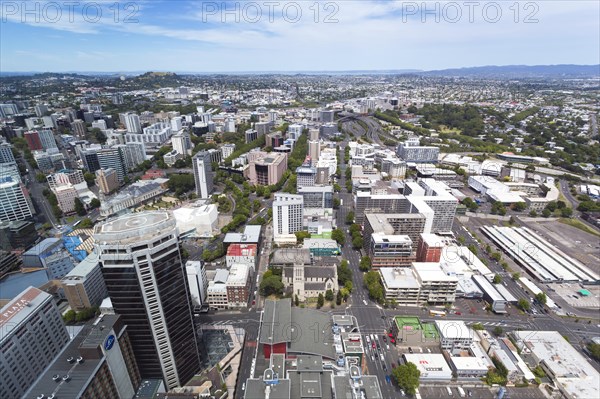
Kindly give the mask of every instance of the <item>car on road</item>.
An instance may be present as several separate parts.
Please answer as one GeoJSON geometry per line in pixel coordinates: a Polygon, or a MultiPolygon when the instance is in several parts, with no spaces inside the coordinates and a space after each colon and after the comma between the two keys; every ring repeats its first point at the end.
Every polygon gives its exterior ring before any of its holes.
{"type": "Polygon", "coordinates": [[[396,365],[393,361],[391,364],[392,368],[395,368],[396,366],[396,365]]]}
{"type": "Polygon", "coordinates": [[[384,334],[382,337],[382,338],[384,342],[387,342],[387,338],[384,334]]]}
{"type": "Polygon", "coordinates": [[[457,312],[456,310],[455,315],[462,315],[462,313],[458,311],[457,312]]]}
{"type": "MultiPolygon", "coordinates": [[[[383,363],[384,361],[384,357],[382,353],[380,355],[380,359],[383,363]]],[[[384,362],[384,366],[385,368],[385,364],[384,362]]]]}
{"type": "Polygon", "coordinates": [[[244,382],[241,389],[243,390],[241,391],[244,391],[246,386],[246,383],[244,382]]]}
{"type": "Polygon", "coordinates": [[[391,384],[391,379],[389,375],[386,375],[385,378],[387,383],[390,384],[391,384]]]}
{"type": "MultiPolygon", "coordinates": [[[[387,371],[387,367],[384,361],[383,364],[383,370],[386,371],[387,371]]],[[[382,354],[381,356],[383,356],[382,354]]]]}

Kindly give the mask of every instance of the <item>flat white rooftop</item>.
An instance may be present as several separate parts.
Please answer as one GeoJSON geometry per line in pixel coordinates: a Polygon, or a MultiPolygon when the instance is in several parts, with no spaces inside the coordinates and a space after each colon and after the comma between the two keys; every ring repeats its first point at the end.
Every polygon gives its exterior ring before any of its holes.
{"type": "Polygon", "coordinates": [[[577,260],[572,258],[550,244],[540,236],[525,227],[516,228],[493,226],[483,226],[482,231],[492,240],[519,263],[526,268],[539,279],[546,282],[563,281],[583,281],[596,282],[600,280],[600,276],[577,260]]]}
{"type": "Polygon", "coordinates": [[[379,273],[384,281],[384,285],[389,289],[416,289],[420,288],[420,284],[416,279],[411,268],[393,268],[385,267],[379,269],[379,273]]]}
{"type": "Polygon", "coordinates": [[[514,331],[513,335],[519,345],[521,340],[524,345],[539,361],[543,361],[554,376],[555,381],[560,385],[562,390],[566,391],[571,398],[600,398],[600,373],[570,344],[556,331],[514,331]]]}
{"type": "Polygon", "coordinates": [[[436,320],[435,323],[440,335],[444,339],[473,339],[474,333],[463,321],[459,320],[436,320]]]}
{"type": "Polygon", "coordinates": [[[415,271],[415,273],[420,280],[424,282],[434,281],[439,282],[457,282],[458,278],[454,275],[448,275],[442,268],[439,262],[413,262],[413,268],[415,271]]]}

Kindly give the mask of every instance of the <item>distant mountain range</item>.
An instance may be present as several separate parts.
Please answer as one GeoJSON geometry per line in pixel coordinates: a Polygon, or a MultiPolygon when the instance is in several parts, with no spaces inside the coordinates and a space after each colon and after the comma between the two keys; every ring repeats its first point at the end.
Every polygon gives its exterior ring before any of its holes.
{"type": "Polygon", "coordinates": [[[562,64],[558,65],[537,65],[533,66],[523,65],[489,66],[459,68],[418,72],[420,74],[431,76],[481,77],[511,77],[515,78],[550,77],[587,77],[600,76],[600,64],[596,65],[585,65],[562,64]]]}
{"type": "MultiPolygon", "coordinates": [[[[452,77],[499,78],[560,78],[573,77],[577,78],[588,77],[600,77],[600,64],[590,65],[558,64],[560,65],[525,65],[487,66],[456,68],[437,70],[400,69],[396,70],[358,70],[336,71],[263,71],[231,72],[207,72],[177,71],[177,75],[304,75],[397,75],[401,74],[429,76],[452,77]]],[[[100,76],[104,77],[137,76],[147,74],[147,71],[112,72],[80,71],[68,71],[61,73],[44,73],[30,71],[32,72],[0,72],[0,77],[30,76],[34,75],[47,76],[100,76]]]]}

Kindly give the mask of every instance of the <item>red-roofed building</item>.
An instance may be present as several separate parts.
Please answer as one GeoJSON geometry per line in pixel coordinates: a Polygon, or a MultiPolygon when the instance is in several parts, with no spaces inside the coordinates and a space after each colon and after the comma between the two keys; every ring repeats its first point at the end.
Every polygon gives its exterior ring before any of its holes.
{"type": "Polygon", "coordinates": [[[251,268],[252,272],[255,270],[257,251],[258,253],[258,246],[255,244],[231,244],[227,249],[226,259],[226,263],[229,268],[234,264],[244,264],[251,268]]]}
{"type": "Polygon", "coordinates": [[[166,177],[166,172],[162,170],[158,169],[150,169],[146,171],[146,173],[140,178],[143,180],[152,180],[158,178],[162,178],[166,177]]]}

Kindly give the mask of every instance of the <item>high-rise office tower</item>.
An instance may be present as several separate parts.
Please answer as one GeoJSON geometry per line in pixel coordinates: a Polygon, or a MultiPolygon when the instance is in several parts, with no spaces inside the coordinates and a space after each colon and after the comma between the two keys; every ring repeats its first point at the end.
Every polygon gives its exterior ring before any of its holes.
{"type": "Polygon", "coordinates": [[[77,119],[72,122],[71,123],[71,130],[74,135],[75,136],[79,138],[84,139],[86,135],[87,129],[84,121],[79,119],[77,119]]]}
{"type": "Polygon", "coordinates": [[[33,206],[25,188],[19,181],[9,176],[0,178],[0,221],[16,221],[25,220],[31,217],[35,212],[33,206]]]}
{"type": "Polygon", "coordinates": [[[102,169],[106,169],[113,168],[117,173],[118,179],[121,183],[124,179],[127,173],[127,168],[125,164],[125,160],[122,151],[118,148],[104,148],[104,149],[97,151],[97,153],[99,164],[102,169]]]}
{"type": "Polygon", "coordinates": [[[142,129],[140,121],[139,115],[130,112],[125,114],[123,116],[126,128],[129,133],[142,133],[142,129]]]}
{"type": "Polygon", "coordinates": [[[53,300],[53,296],[33,287],[29,287],[0,310],[0,398],[21,398],[45,369],[69,342],[69,335],[63,321],[60,313],[53,300]]]}
{"type": "Polygon", "coordinates": [[[274,197],[273,206],[273,219],[274,235],[279,236],[293,234],[302,230],[303,224],[303,196],[283,193],[276,193],[274,197]]]}
{"type": "Polygon", "coordinates": [[[192,143],[189,134],[186,132],[182,132],[177,134],[171,137],[173,149],[177,151],[178,154],[182,154],[184,156],[188,156],[191,151],[192,147],[192,143]]]}
{"type": "Polygon", "coordinates": [[[200,362],[192,311],[191,299],[186,277],[186,270],[182,262],[179,238],[174,217],[170,212],[158,211],[131,214],[115,219],[95,227],[95,248],[99,255],[105,283],[115,311],[127,326],[142,378],[162,378],[168,390],[183,385],[199,370],[200,362]]]}
{"type": "Polygon", "coordinates": [[[41,143],[44,150],[53,149],[57,149],[58,147],[53,133],[51,129],[42,129],[38,131],[38,132],[41,143]]]}
{"type": "Polygon", "coordinates": [[[211,154],[207,151],[200,151],[194,156],[192,161],[195,180],[196,192],[199,198],[207,198],[213,193],[213,177],[211,161],[211,154]]]}
{"type": "Polygon", "coordinates": [[[14,163],[15,159],[12,151],[12,147],[9,143],[1,142],[0,143],[0,164],[9,163],[14,163]]]}

